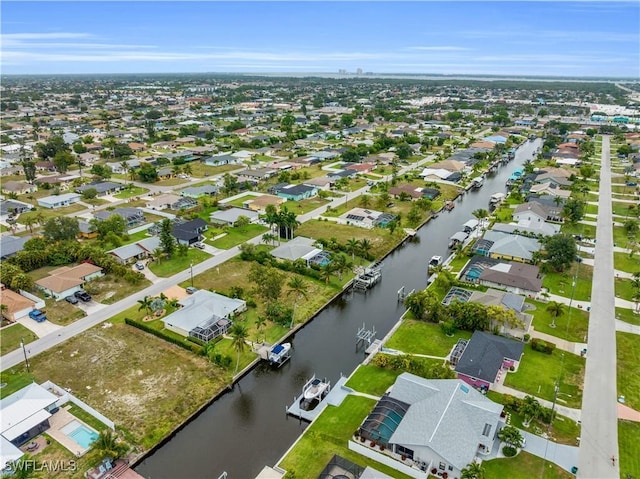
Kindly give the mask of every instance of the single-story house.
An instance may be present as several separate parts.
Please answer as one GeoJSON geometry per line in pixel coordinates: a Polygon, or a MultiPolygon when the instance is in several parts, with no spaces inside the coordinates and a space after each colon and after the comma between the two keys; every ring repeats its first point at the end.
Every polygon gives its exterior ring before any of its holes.
{"type": "Polygon", "coordinates": [[[550,204],[548,202],[544,204],[536,201],[529,201],[529,202],[518,205],[513,212],[513,219],[516,221],[526,220],[532,222],[542,222],[547,221],[557,223],[563,222],[563,208],[562,204],[558,205],[550,204]]]}
{"type": "Polygon", "coordinates": [[[506,224],[504,223],[497,223],[493,225],[492,230],[513,234],[529,234],[547,236],[552,236],[560,232],[560,225],[539,221],[523,219],[515,223],[506,224]]]}
{"type": "Polygon", "coordinates": [[[530,314],[525,314],[525,297],[521,295],[506,291],[490,288],[485,291],[473,291],[468,301],[478,303],[487,306],[497,306],[507,310],[512,310],[517,319],[523,323],[521,327],[515,325],[495,323],[490,326],[495,327],[499,329],[499,334],[514,337],[521,338],[529,331],[533,318],[530,314]]]}
{"type": "Polygon", "coordinates": [[[78,238],[87,239],[93,239],[98,237],[98,233],[89,222],[79,219],[78,222],[79,230],[78,234],[78,238]]]}
{"type": "Polygon", "coordinates": [[[524,348],[524,343],[477,330],[467,342],[461,355],[452,357],[452,365],[455,360],[455,370],[458,378],[478,389],[488,390],[502,375],[507,373],[512,366],[516,370],[521,359],[524,348]]]}
{"type": "Polygon", "coordinates": [[[317,187],[318,189],[327,191],[336,184],[337,179],[326,176],[321,176],[323,177],[318,177],[307,180],[306,179],[304,184],[317,187]]]}
{"type": "Polygon", "coordinates": [[[23,202],[15,200],[10,200],[0,199],[0,221],[5,221],[18,215],[24,212],[32,210],[34,206],[28,203],[23,202]]]}
{"type": "Polygon", "coordinates": [[[136,159],[130,159],[123,162],[110,162],[105,165],[110,167],[113,173],[118,174],[126,174],[130,168],[131,169],[139,168],[142,160],[136,159]],[[122,163],[123,163],[127,166],[123,167],[122,163]]]}
{"type": "Polygon", "coordinates": [[[264,195],[258,196],[243,202],[243,207],[249,209],[263,213],[268,205],[273,205],[279,209],[281,205],[287,201],[286,199],[277,196],[265,194],[264,195]]]}
{"type": "Polygon", "coordinates": [[[152,200],[147,202],[145,206],[149,209],[156,210],[163,210],[167,208],[171,208],[173,204],[180,200],[182,198],[175,194],[163,194],[156,197],[152,200]]]}
{"type": "Polygon", "coordinates": [[[529,193],[533,194],[542,195],[547,195],[555,197],[559,197],[563,199],[568,199],[571,195],[571,190],[564,190],[554,184],[549,182],[531,185],[529,189],[529,193]]]}
{"type": "Polygon", "coordinates": [[[388,193],[395,198],[408,196],[412,199],[418,199],[423,197],[422,188],[413,186],[408,184],[403,185],[390,187],[388,190],[388,193]]]}
{"type": "Polygon", "coordinates": [[[339,217],[344,223],[364,228],[370,229],[376,227],[376,226],[385,227],[391,222],[395,220],[397,216],[392,214],[357,207],[350,210],[339,217]]]}
{"type": "Polygon", "coordinates": [[[8,193],[14,193],[18,195],[22,194],[26,194],[36,192],[38,188],[37,185],[19,181],[7,181],[2,183],[1,188],[3,192],[8,193]]]}
{"type": "Polygon", "coordinates": [[[76,187],[76,192],[81,194],[85,191],[94,188],[97,192],[97,196],[102,196],[112,194],[117,192],[123,189],[123,184],[113,182],[105,181],[100,182],[96,182],[85,184],[77,188],[76,187]]]}
{"type": "Polygon", "coordinates": [[[402,373],[396,380],[390,391],[383,396],[360,427],[358,433],[364,442],[350,441],[349,448],[361,454],[388,465],[413,477],[426,477],[429,471],[435,468],[441,476],[446,472],[449,478],[460,477],[462,469],[474,460],[477,454],[486,455],[491,452],[500,425],[503,406],[492,401],[460,379],[429,380],[409,373],[402,373]],[[380,445],[384,446],[390,452],[380,452],[380,445]],[[425,473],[418,476],[415,468],[425,473]],[[369,446],[372,440],[376,446],[369,446]]]}
{"type": "Polygon", "coordinates": [[[474,253],[479,254],[493,258],[510,260],[524,262],[530,262],[533,257],[533,253],[540,250],[542,246],[538,240],[519,235],[516,235],[489,230],[484,234],[483,238],[476,243],[473,248],[474,253]]]}
{"type": "Polygon", "coordinates": [[[4,236],[0,236],[0,259],[4,260],[14,255],[23,249],[25,243],[32,238],[28,237],[4,236]]]}
{"type": "Polygon", "coordinates": [[[79,202],[81,199],[81,195],[76,193],[63,193],[65,194],[55,195],[39,198],[37,201],[39,206],[47,208],[54,209],[68,206],[75,203],[79,202]]]}
{"type": "Polygon", "coordinates": [[[345,169],[349,170],[353,170],[357,172],[362,174],[369,173],[376,167],[376,165],[372,163],[353,163],[351,164],[345,165],[345,169]]]}
{"type": "Polygon", "coordinates": [[[19,447],[49,428],[49,418],[57,409],[56,403],[59,398],[36,383],[32,383],[16,392],[0,400],[0,467],[4,468],[21,458],[24,454],[19,447]]]}
{"type": "Polygon", "coordinates": [[[35,281],[35,286],[55,299],[56,301],[62,299],[79,291],[86,282],[98,277],[103,276],[102,268],[89,263],[82,263],[72,267],[65,266],[51,271],[48,276],[39,280],[35,281]]]}
{"type": "Polygon", "coordinates": [[[323,266],[330,262],[330,257],[328,253],[316,246],[316,241],[310,238],[298,236],[287,242],[282,244],[271,251],[271,255],[279,259],[284,260],[295,261],[301,259],[305,261],[308,266],[313,263],[323,266]]]}
{"type": "Polygon", "coordinates": [[[181,308],[162,319],[165,328],[186,337],[194,337],[203,341],[207,342],[225,333],[231,325],[232,316],[246,310],[246,301],[238,299],[229,298],[220,294],[201,289],[179,301],[181,308]]]}
{"type": "Polygon", "coordinates": [[[267,168],[257,168],[255,169],[249,169],[243,170],[234,174],[238,179],[239,182],[243,182],[247,181],[252,182],[257,182],[266,180],[276,175],[277,173],[276,169],[267,168]]]}
{"type": "Polygon", "coordinates": [[[5,287],[4,285],[0,284],[0,303],[6,306],[7,310],[2,315],[10,321],[14,322],[21,318],[26,316],[34,309],[36,309],[35,303],[36,302],[28,298],[5,287]]]}
{"type": "Polygon", "coordinates": [[[499,263],[483,270],[478,279],[479,284],[491,287],[499,287],[516,294],[535,295],[541,291],[542,287],[542,281],[538,266],[522,263],[509,262],[505,263],[499,263]]]}
{"type": "Polygon", "coordinates": [[[122,217],[127,228],[130,228],[134,226],[145,222],[146,219],[142,210],[138,208],[122,207],[124,208],[116,208],[110,211],[106,210],[99,211],[94,213],[94,217],[100,221],[106,220],[115,215],[122,217]]]}
{"type": "Polygon", "coordinates": [[[224,153],[222,154],[213,155],[203,158],[202,162],[206,165],[211,166],[220,166],[230,164],[237,164],[242,162],[242,160],[236,157],[224,153]]]}
{"type": "Polygon", "coordinates": [[[208,229],[207,222],[200,218],[195,219],[179,224],[173,226],[172,230],[172,234],[178,243],[188,245],[198,242],[202,239],[202,233],[208,229]]]}
{"type": "Polygon", "coordinates": [[[121,264],[129,264],[137,261],[147,256],[147,251],[137,244],[135,243],[125,245],[121,246],[108,251],[108,253],[115,257],[116,260],[121,264]]]}
{"type": "Polygon", "coordinates": [[[287,185],[275,191],[276,195],[291,201],[300,201],[318,195],[318,187],[311,185],[299,184],[297,185],[287,185]]]}
{"type": "Polygon", "coordinates": [[[233,226],[242,215],[249,218],[250,223],[256,223],[259,219],[259,214],[255,211],[248,209],[233,207],[226,210],[221,210],[211,213],[210,218],[210,222],[213,223],[233,226]]]}
{"type": "Polygon", "coordinates": [[[199,198],[203,196],[213,196],[219,193],[219,187],[215,185],[211,184],[205,185],[190,187],[184,189],[179,192],[180,195],[184,197],[195,198],[199,198]]]}

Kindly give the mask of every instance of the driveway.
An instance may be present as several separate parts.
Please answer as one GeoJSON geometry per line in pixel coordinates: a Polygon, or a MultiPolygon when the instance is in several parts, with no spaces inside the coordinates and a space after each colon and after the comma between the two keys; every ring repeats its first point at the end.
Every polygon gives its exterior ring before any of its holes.
{"type": "Polygon", "coordinates": [[[108,306],[97,302],[93,301],[85,302],[79,301],[75,306],[84,311],[88,315],[96,312],[107,307],[108,306]]]}
{"type": "Polygon", "coordinates": [[[520,431],[526,441],[525,451],[554,463],[560,467],[570,472],[572,467],[578,467],[578,455],[579,447],[558,444],[552,441],[530,433],[521,429],[520,431]]]}
{"type": "Polygon", "coordinates": [[[27,316],[17,320],[17,322],[21,324],[28,329],[37,335],[39,338],[56,331],[62,328],[62,326],[54,324],[49,321],[37,322],[29,317],[27,316]]]}

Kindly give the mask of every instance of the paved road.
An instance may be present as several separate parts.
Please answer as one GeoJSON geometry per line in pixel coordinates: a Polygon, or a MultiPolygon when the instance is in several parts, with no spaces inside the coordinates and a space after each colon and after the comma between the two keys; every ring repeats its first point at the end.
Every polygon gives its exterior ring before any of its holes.
{"type": "Polygon", "coordinates": [[[578,477],[603,479],[610,478],[618,478],[620,474],[618,460],[616,358],[616,341],[612,215],[610,149],[610,138],[604,135],[602,146],[602,166],[600,174],[600,191],[598,207],[599,214],[597,224],[591,310],[588,333],[588,348],[582,408],[582,426],[578,477]],[[610,458],[615,457],[615,462],[610,458]]]}
{"type": "MultiPolygon", "coordinates": [[[[134,294],[110,306],[92,313],[70,325],[48,334],[29,344],[29,356],[34,356],[69,339],[106,320],[124,310],[136,305],[138,300],[146,296],[155,296],[170,287],[189,279],[191,270],[187,269],[171,277],[160,280],[145,289],[134,294]]],[[[351,200],[368,191],[370,187],[366,186],[358,190],[350,192],[311,212],[298,216],[298,220],[302,223],[314,218],[321,214],[329,207],[337,207],[351,200]]],[[[233,248],[222,252],[203,262],[193,266],[193,272],[194,276],[219,265],[232,258],[240,253],[238,247],[233,248]]],[[[19,349],[0,357],[0,365],[3,370],[14,366],[24,360],[22,353],[19,349]]],[[[426,158],[414,164],[401,169],[399,175],[411,169],[419,167],[430,159],[426,158]]],[[[262,234],[248,241],[257,244],[261,244],[262,234]]]]}

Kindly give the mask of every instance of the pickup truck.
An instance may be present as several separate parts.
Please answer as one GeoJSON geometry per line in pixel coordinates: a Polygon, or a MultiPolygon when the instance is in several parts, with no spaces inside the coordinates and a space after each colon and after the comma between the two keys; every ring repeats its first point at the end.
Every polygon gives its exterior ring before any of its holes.
{"type": "Polygon", "coordinates": [[[36,309],[28,313],[29,317],[38,322],[42,322],[47,320],[45,313],[41,311],[36,309]]]}

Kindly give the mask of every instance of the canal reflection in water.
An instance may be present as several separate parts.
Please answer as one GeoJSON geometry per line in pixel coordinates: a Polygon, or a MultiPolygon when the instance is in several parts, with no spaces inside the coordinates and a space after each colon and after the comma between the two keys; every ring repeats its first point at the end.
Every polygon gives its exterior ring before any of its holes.
{"type": "Polygon", "coordinates": [[[513,170],[532,157],[542,140],[524,143],[518,150],[515,159],[485,179],[484,186],[479,190],[472,190],[462,197],[451,212],[444,212],[420,229],[417,236],[396,250],[384,260],[382,281],[366,294],[347,293],[335,301],[292,338],[293,352],[292,359],[276,371],[261,363],[238,382],[233,389],[218,399],[156,451],[137,466],[136,470],[147,479],[216,478],[225,470],[231,479],[250,479],[255,477],[264,465],[274,465],[303,431],[307,424],[285,415],[285,409],[301,391],[302,385],[314,374],[328,379],[333,383],[343,374],[348,376],[363,359],[363,350],[356,351],[355,340],[357,329],[365,324],[368,330],[375,326],[378,338],[383,337],[398,320],[405,308],[397,300],[397,291],[404,285],[407,292],[424,288],[427,280],[427,262],[433,254],[446,257],[449,237],[461,229],[461,225],[473,217],[471,212],[479,208],[487,209],[490,194],[505,191],[505,182],[513,170]]]}

